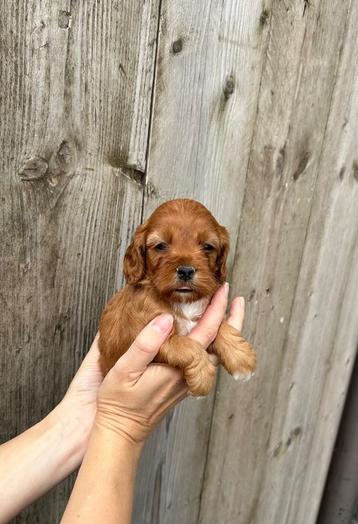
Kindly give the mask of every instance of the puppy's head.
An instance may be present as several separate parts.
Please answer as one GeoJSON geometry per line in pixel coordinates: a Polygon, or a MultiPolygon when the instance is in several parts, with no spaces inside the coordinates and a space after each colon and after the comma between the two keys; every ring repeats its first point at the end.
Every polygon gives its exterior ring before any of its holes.
{"type": "Polygon", "coordinates": [[[229,238],[227,230],[217,222],[210,212],[201,204],[195,201],[187,199],[179,199],[167,202],[158,207],[146,222],[137,229],[133,241],[126,251],[123,268],[126,279],[129,284],[138,283],[142,280],[149,280],[159,293],[164,297],[173,302],[191,302],[201,298],[211,296],[225,279],[226,275],[226,261],[229,248],[229,238]]]}

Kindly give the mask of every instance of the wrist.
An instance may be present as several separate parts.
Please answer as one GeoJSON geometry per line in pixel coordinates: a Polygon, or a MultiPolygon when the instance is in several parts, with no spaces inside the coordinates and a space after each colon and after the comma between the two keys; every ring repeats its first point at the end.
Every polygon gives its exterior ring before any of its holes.
{"type": "Polygon", "coordinates": [[[61,523],[86,522],[100,523],[105,522],[130,522],[135,479],[141,450],[141,446],[129,440],[120,433],[102,424],[96,420],[92,428],[86,452],[71,496],[61,523]]]}
{"type": "MultiPolygon", "coordinates": [[[[81,468],[85,465],[89,463],[100,465],[101,474],[105,476],[107,480],[112,479],[115,483],[123,481],[124,472],[128,479],[134,480],[143,445],[128,438],[124,433],[116,431],[95,421],[90,436],[88,444],[81,468]]],[[[98,470],[97,474],[100,474],[98,470]]]]}
{"type": "Polygon", "coordinates": [[[54,408],[42,422],[57,435],[58,444],[62,454],[63,466],[67,476],[80,465],[87,447],[89,437],[93,421],[89,421],[82,417],[80,413],[77,409],[64,399],[54,408]]]}
{"type": "Polygon", "coordinates": [[[101,438],[108,439],[115,446],[117,445],[126,447],[133,455],[137,455],[139,456],[143,447],[146,436],[137,423],[128,423],[127,419],[120,417],[113,417],[113,419],[105,417],[98,413],[96,416],[91,434],[94,433],[101,438]]]}

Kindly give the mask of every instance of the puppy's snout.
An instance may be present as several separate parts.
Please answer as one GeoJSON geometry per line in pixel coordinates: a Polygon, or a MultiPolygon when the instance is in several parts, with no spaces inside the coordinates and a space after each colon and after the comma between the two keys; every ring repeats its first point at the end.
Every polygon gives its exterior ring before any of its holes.
{"type": "Polygon", "coordinates": [[[192,280],[196,270],[194,267],[190,266],[179,266],[176,270],[178,278],[183,281],[186,282],[192,280]]]}

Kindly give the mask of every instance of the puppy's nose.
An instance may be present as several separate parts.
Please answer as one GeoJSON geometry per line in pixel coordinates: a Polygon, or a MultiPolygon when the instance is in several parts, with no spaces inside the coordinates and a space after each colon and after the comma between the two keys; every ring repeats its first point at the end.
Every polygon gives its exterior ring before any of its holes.
{"type": "Polygon", "coordinates": [[[176,270],[179,279],[186,282],[192,279],[196,270],[195,269],[194,267],[190,266],[179,266],[176,270]]]}

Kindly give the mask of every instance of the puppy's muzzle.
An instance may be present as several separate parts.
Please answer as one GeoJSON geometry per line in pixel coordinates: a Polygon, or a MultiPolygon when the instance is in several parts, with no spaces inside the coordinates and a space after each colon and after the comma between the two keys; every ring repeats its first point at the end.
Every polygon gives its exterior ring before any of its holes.
{"type": "Polygon", "coordinates": [[[192,280],[196,270],[194,267],[190,266],[179,266],[176,270],[178,279],[184,282],[188,282],[192,280]]]}

